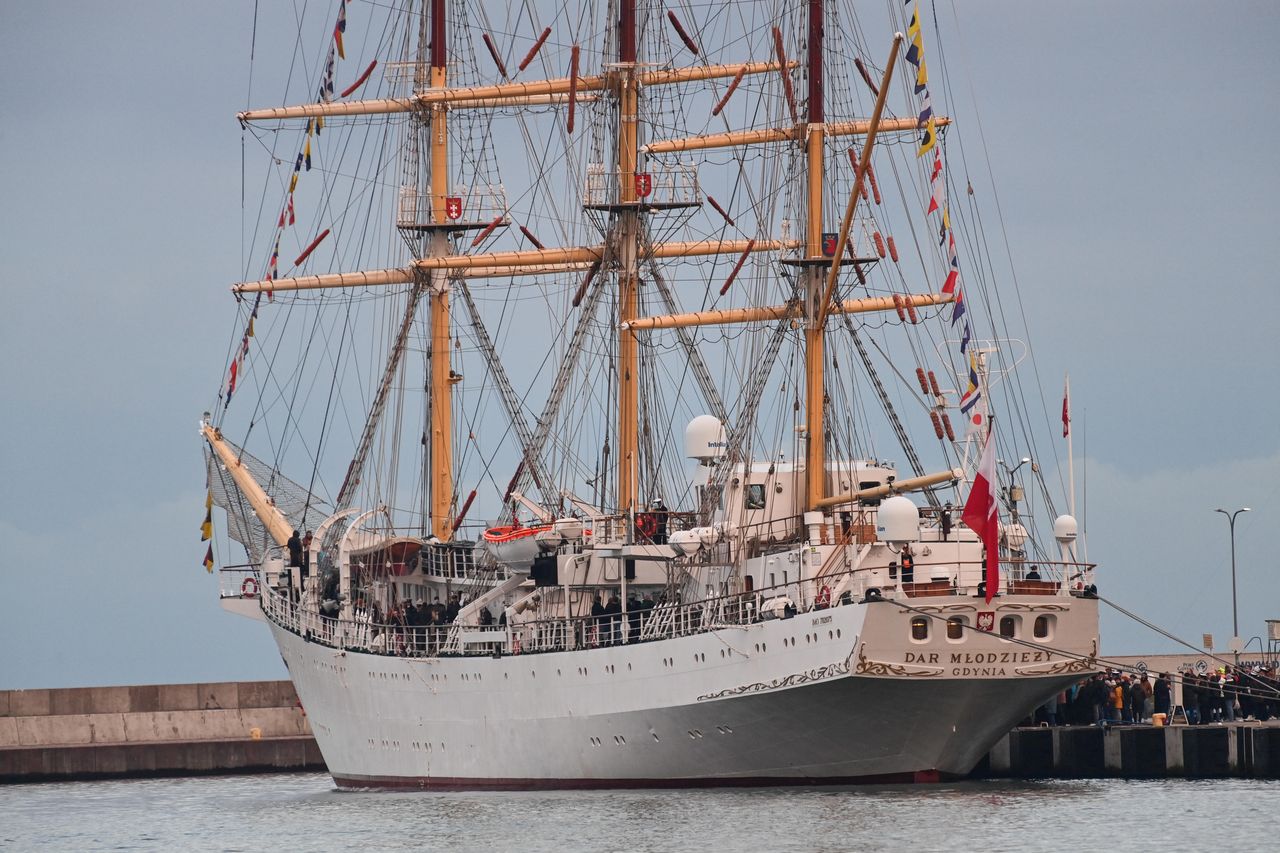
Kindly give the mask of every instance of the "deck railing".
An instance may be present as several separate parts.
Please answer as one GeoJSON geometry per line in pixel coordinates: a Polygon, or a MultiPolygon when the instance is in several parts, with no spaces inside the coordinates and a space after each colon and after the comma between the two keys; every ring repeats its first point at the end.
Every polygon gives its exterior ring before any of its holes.
{"type": "MultiPolygon", "coordinates": [[[[841,606],[870,599],[904,600],[927,595],[977,596],[978,586],[931,578],[940,566],[955,572],[955,577],[980,575],[980,566],[949,564],[915,564],[916,581],[881,584],[873,574],[884,569],[859,569],[830,573],[817,580],[794,581],[749,591],[721,594],[683,602],[678,595],[613,614],[526,620],[506,625],[408,625],[401,619],[375,619],[372,608],[354,607],[350,618],[336,618],[299,601],[288,591],[266,586],[256,590],[267,618],[291,632],[328,646],[381,654],[421,657],[540,653],[663,640],[841,606]],[[843,585],[846,591],[833,598],[829,591],[843,585]]],[[[1039,562],[1039,581],[1009,576],[1001,582],[1003,594],[1078,595],[1083,592],[1071,578],[1081,578],[1094,566],[1080,563],[1039,562]]],[[[256,577],[252,570],[226,571],[224,589],[230,593],[238,578],[256,577]]]]}

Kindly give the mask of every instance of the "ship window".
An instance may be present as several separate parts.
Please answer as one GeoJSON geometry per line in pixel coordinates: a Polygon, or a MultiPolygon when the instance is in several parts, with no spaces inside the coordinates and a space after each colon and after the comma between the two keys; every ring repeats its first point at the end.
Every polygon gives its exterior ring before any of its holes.
{"type": "Polygon", "coordinates": [[[952,617],[947,620],[947,638],[950,640],[963,640],[965,621],[963,617],[952,617]]]}
{"type": "Polygon", "coordinates": [[[999,632],[1001,636],[1011,638],[1016,636],[1016,625],[1017,621],[1015,617],[1010,616],[1006,616],[1001,618],[999,626],[999,632]]]}
{"type": "Polygon", "coordinates": [[[745,494],[745,509],[750,510],[760,510],[765,508],[765,484],[748,484],[745,494]]]}
{"type": "Polygon", "coordinates": [[[1036,617],[1033,628],[1034,637],[1038,639],[1047,639],[1051,636],[1053,620],[1050,616],[1041,615],[1036,617]]]}
{"type": "Polygon", "coordinates": [[[914,641],[923,641],[928,639],[928,635],[929,621],[927,617],[915,617],[911,619],[911,636],[914,641]]]}

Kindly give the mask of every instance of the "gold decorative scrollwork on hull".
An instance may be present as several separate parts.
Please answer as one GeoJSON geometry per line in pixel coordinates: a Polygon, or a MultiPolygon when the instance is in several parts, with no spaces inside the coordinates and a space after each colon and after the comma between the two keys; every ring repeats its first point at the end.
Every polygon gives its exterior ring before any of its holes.
{"type": "Polygon", "coordinates": [[[942,674],[942,668],[928,668],[912,667],[901,664],[869,660],[865,655],[865,642],[859,646],[857,664],[853,671],[857,674],[879,676],[920,677],[934,677],[942,674]]]}
{"type": "Polygon", "coordinates": [[[799,673],[794,673],[779,679],[742,685],[708,694],[698,696],[696,701],[704,701],[764,692],[814,683],[850,673],[851,653],[845,660],[799,673]]]}
{"type": "Polygon", "coordinates": [[[1054,604],[1033,605],[1016,603],[1001,604],[995,608],[998,611],[1029,612],[1045,611],[1046,612],[1065,612],[1070,610],[1070,607],[1066,605],[1054,604]]]}
{"type": "Polygon", "coordinates": [[[1097,671],[1099,667],[1097,666],[1098,645],[1097,638],[1093,638],[1091,652],[1087,657],[1061,661],[1046,667],[1027,667],[1015,668],[1015,672],[1021,675],[1050,675],[1083,673],[1097,671]]]}
{"type": "Polygon", "coordinates": [[[952,604],[947,606],[933,605],[927,605],[915,606],[900,609],[899,613],[919,612],[936,613],[977,612],[977,607],[967,604],[952,604]]]}

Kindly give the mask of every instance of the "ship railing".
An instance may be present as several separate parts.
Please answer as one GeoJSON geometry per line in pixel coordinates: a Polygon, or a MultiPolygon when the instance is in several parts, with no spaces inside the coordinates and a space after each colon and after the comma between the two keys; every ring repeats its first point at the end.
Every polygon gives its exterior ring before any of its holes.
{"type": "Polygon", "coordinates": [[[671,533],[698,527],[698,514],[693,512],[680,512],[662,509],[640,511],[630,514],[599,516],[591,520],[591,540],[596,543],[608,543],[625,542],[644,543],[665,542],[671,533]]]}
{"type": "MultiPolygon", "coordinates": [[[[507,220],[507,208],[505,188],[502,184],[495,185],[486,184],[482,185],[461,185],[452,187],[445,199],[445,208],[449,223],[456,223],[459,227],[476,226],[489,223],[504,224],[507,220]]],[[[447,224],[433,221],[435,197],[429,192],[419,190],[417,186],[401,186],[396,224],[402,228],[420,228],[424,226],[447,224]]]]}
{"type": "Polygon", "coordinates": [[[696,167],[692,164],[678,163],[658,167],[655,162],[653,169],[633,175],[607,169],[601,164],[588,165],[584,187],[583,204],[589,208],[609,208],[620,204],[622,180],[634,180],[636,202],[647,207],[662,208],[692,207],[701,204],[700,191],[696,167]]]}
{"type": "MultiPolygon", "coordinates": [[[[409,625],[394,611],[389,618],[360,603],[348,609],[346,618],[321,611],[312,587],[301,600],[287,591],[268,585],[261,590],[262,609],[269,619],[295,633],[334,648],[410,657],[480,656],[561,651],[670,639],[878,599],[905,600],[925,596],[981,597],[982,563],[917,563],[913,572],[923,580],[906,583],[900,576],[890,579],[883,567],[836,571],[817,579],[796,580],[746,591],[732,592],[685,601],[678,594],[619,613],[530,620],[507,625],[409,625]],[[822,595],[821,585],[834,590],[846,577],[852,581],[839,596],[822,595]],[[940,577],[942,571],[955,571],[954,577],[940,577]]],[[[1009,569],[1012,564],[1003,564],[1000,595],[1085,595],[1093,564],[1057,561],[1035,562],[1040,579],[1027,579],[1031,562],[1009,569]]]]}
{"type": "Polygon", "coordinates": [[[247,598],[256,597],[261,586],[260,568],[258,564],[223,565],[218,571],[219,597],[223,599],[234,598],[247,598]]]}

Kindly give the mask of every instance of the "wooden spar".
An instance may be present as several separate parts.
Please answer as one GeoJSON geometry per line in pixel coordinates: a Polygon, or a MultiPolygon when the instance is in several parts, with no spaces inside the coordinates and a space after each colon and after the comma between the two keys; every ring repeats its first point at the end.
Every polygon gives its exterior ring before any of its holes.
{"type": "Polygon", "coordinates": [[[785,98],[787,102],[790,114],[793,122],[798,122],[798,115],[793,88],[788,70],[789,63],[787,62],[780,29],[775,26],[772,31],[775,51],[779,66],[785,98]]]}
{"type": "Polygon", "coordinates": [[[747,246],[731,271],[721,288],[719,292],[721,296],[725,295],[754,248],[754,241],[749,241],[747,246]]]}
{"type": "Polygon", "coordinates": [[[699,56],[699,49],[697,45],[684,28],[674,12],[668,9],[667,15],[670,22],[681,39],[694,56],[699,56]]]}
{"type": "MultiPolygon", "coordinates": [[[[456,101],[449,104],[449,109],[491,109],[505,107],[540,106],[553,105],[565,105],[569,103],[569,94],[559,94],[537,95],[475,100],[466,100],[456,101]]],[[[579,92],[572,99],[578,104],[595,102],[600,97],[595,94],[585,95],[579,92]]]]}
{"type": "Polygon", "coordinates": [[[873,97],[879,96],[879,89],[875,84],[866,67],[860,57],[855,57],[854,62],[857,69],[872,93],[873,97]]]}
{"type": "Polygon", "coordinates": [[[869,165],[877,131],[903,35],[896,33],[868,129],[863,151],[858,161],[858,167],[840,229],[832,265],[828,273],[824,296],[819,304],[819,320],[824,322],[828,312],[827,308],[833,297],[836,282],[858,198],[869,165]]]}
{"type": "Polygon", "coordinates": [[[377,65],[377,60],[372,60],[363,73],[349,86],[340,93],[339,97],[345,98],[361,87],[369,78],[377,65]]]}
{"type": "MultiPolygon", "coordinates": [[[[429,413],[431,530],[440,541],[449,542],[453,537],[454,484],[452,450],[453,427],[452,418],[450,287],[447,275],[442,273],[426,273],[431,277],[430,296],[430,402],[429,413]]],[[[448,159],[447,107],[443,104],[433,104],[430,110],[430,175],[433,223],[447,223],[448,159]]],[[[448,61],[445,0],[431,0],[431,57],[430,78],[431,90],[446,90],[448,61]]],[[[447,234],[438,230],[431,235],[430,251],[433,256],[448,256],[452,247],[447,234]]]]}
{"type": "Polygon", "coordinates": [[[300,266],[312,253],[319,245],[330,233],[330,229],[327,228],[315,238],[313,240],[294,261],[294,266],[300,266]]]}
{"type": "Polygon", "coordinates": [[[522,224],[519,227],[522,233],[530,242],[536,248],[541,250],[545,249],[545,245],[541,243],[527,226],[522,224]]]}
{"type": "Polygon", "coordinates": [[[950,470],[897,481],[891,484],[846,493],[820,499],[816,505],[815,509],[823,509],[864,500],[877,499],[907,491],[915,491],[939,484],[960,481],[964,476],[962,468],[955,468],[950,470]]]}
{"type": "Polygon", "coordinates": [[[586,274],[583,279],[572,300],[572,307],[577,308],[584,297],[591,282],[598,273],[601,267],[602,262],[598,260],[588,265],[586,274]]]}
{"type": "Polygon", "coordinates": [[[489,52],[497,67],[501,77],[506,80],[509,76],[506,67],[489,33],[485,32],[482,38],[489,52]]]}
{"type": "Polygon", "coordinates": [[[276,279],[270,279],[235,284],[231,287],[232,293],[256,293],[274,290],[279,291],[306,290],[369,286],[380,286],[409,283],[413,281],[413,271],[410,267],[402,269],[387,269],[347,273],[339,273],[276,279]]]}
{"type": "MultiPolygon", "coordinates": [[[[744,146],[798,140],[804,138],[806,131],[804,124],[791,127],[735,131],[653,142],[643,146],[642,151],[647,154],[668,153],[715,148],[744,146]]],[[[870,119],[849,120],[824,124],[824,134],[830,137],[866,134],[870,126],[870,119]]],[[[916,118],[888,118],[880,121],[878,132],[917,132],[918,126],[916,118]]],[[[935,121],[939,127],[950,125],[950,118],[938,116],[935,121]]]]}
{"type": "Polygon", "coordinates": [[[712,116],[718,116],[742,80],[744,75],[744,70],[740,69],[731,81],[724,95],[717,103],[712,111],[712,116]]]}
{"type": "Polygon", "coordinates": [[[238,453],[224,441],[220,430],[207,423],[203,423],[201,432],[250,505],[258,519],[279,546],[285,546],[292,535],[292,525],[242,463],[238,453]]]}
{"type": "Polygon", "coordinates": [[[456,532],[463,522],[474,500],[477,495],[477,491],[473,489],[468,496],[462,507],[459,511],[451,526],[452,531],[456,532]]]}
{"type": "Polygon", "coordinates": [[[547,26],[540,35],[518,66],[518,71],[524,71],[533,60],[542,47],[552,31],[551,27],[547,26]]]}
{"type": "MultiPolygon", "coordinates": [[[[697,326],[729,324],[777,320],[789,316],[800,317],[799,306],[795,304],[782,305],[652,316],[632,320],[628,327],[631,331],[697,326]]],[[[869,297],[847,300],[831,307],[829,314],[856,314],[892,310],[896,307],[893,297],[869,297]]],[[[943,304],[954,301],[953,293],[898,295],[899,304],[910,304],[921,307],[943,304]]]]}
{"type": "Polygon", "coordinates": [[[577,95],[577,84],[579,77],[580,46],[575,43],[572,48],[570,70],[570,86],[568,97],[567,133],[573,134],[575,119],[575,111],[577,95]]]}
{"type": "Polygon", "coordinates": [[[502,223],[503,215],[499,214],[482,230],[476,236],[471,243],[471,247],[476,247],[481,243],[502,223]]]}
{"type": "MultiPolygon", "coordinates": [[[[417,259],[413,265],[425,269],[467,269],[475,267],[515,267],[531,264],[590,262],[602,258],[605,250],[604,246],[557,248],[417,259]]],[[[687,257],[720,254],[739,254],[747,247],[749,240],[725,241],[709,240],[658,244],[646,253],[646,257],[660,258],[687,257]]],[[[793,241],[772,241],[756,240],[755,251],[776,251],[787,248],[796,248],[798,244],[793,241]]]]}
{"type": "Polygon", "coordinates": [[[706,197],[711,206],[715,209],[730,226],[737,226],[734,220],[714,198],[709,193],[706,197]]]}
{"type": "MultiPolygon", "coordinates": [[[[526,82],[509,82],[489,86],[430,89],[417,93],[411,98],[315,103],[245,111],[236,115],[241,122],[269,121],[320,116],[369,115],[408,112],[435,104],[451,105],[460,101],[492,101],[508,98],[541,95],[568,95],[570,82],[568,77],[526,82]]],[[[638,72],[634,77],[640,87],[683,83],[736,76],[740,70],[744,74],[760,74],[779,71],[776,61],[740,64],[697,66],[675,69],[638,72]]],[[[579,93],[586,91],[602,91],[612,86],[611,78],[605,75],[579,76],[576,88],[579,93]]],[[[787,67],[794,67],[795,62],[789,62],[787,67]]]]}
{"type": "MultiPolygon", "coordinates": [[[[597,246],[469,255],[454,255],[416,260],[413,265],[425,269],[449,269],[467,277],[495,277],[525,275],[551,274],[585,269],[603,257],[604,246],[597,246]]],[[[235,293],[241,294],[271,291],[295,291],[403,284],[413,282],[413,267],[401,269],[391,269],[262,280],[234,284],[231,289],[235,293]]],[[[652,256],[658,258],[689,257],[719,254],[741,254],[750,241],[728,241],[708,240],[662,244],[653,247],[652,256]]],[[[754,251],[776,251],[798,248],[796,241],[761,241],[755,243],[754,251]]]]}

